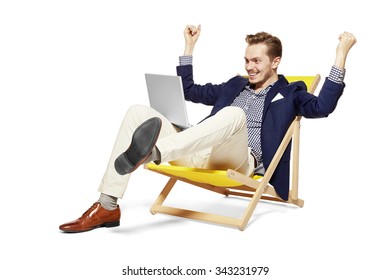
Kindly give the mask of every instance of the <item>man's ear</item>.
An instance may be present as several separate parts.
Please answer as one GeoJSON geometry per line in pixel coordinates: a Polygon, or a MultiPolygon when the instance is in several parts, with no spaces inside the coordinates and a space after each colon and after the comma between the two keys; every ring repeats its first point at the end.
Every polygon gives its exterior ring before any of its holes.
{"type": "Polygon", "coordinates": [[[272,67],[275,71],[277,69],[281,61],[281,57],[277,56],[279,57],[275,57],[272,63],[272,67]]]}

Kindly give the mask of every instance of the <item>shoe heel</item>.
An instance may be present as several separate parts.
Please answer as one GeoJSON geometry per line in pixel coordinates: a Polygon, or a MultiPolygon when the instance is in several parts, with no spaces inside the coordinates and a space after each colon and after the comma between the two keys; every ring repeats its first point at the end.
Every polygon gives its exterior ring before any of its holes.
{"type": "Polygon", "coordinates": [[[105,227],[115,227],[120,225],[120,221],[114,221],[116,222],[111,222],[105,223],[105,227]]]}
{"type": "Polygon", "coordinates": [[[115,169],[117,173],[121,175],[125,175],[129,173],[134,167],[130,162],[127,156],[126,157],[126,153],[123,153],[115,160],[114,165],[115,169]]]}

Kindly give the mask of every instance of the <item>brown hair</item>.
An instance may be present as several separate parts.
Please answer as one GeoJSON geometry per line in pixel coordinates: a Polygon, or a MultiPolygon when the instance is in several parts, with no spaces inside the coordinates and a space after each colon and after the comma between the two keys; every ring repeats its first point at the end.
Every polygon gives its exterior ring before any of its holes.
{"type": "Polygon", "coordinates": [[[282,44],[279,38],[276,37],[268,33],[264,32],[260,32],[253,35],[247,35],[246,38],[246,42],[250,45],[261,44],[265,44],[267,47],[267,54],[271,59],[272,60],[276,57],[282,57],[282,44]]]}

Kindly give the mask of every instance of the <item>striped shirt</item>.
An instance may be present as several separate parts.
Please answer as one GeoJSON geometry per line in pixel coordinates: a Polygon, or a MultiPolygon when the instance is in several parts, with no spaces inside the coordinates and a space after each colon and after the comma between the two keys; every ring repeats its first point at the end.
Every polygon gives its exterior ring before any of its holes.
{"type": "MultiPolygon", "coordinates": [[[[265,98],[272,85],[271,85],[257,93],[248,84],[240,94],[236,97],[231,106],[236,106],[242,108],[246,114],[248,133],[248,145],[251,149],[252,154],[256,160],[257,165],[255,169],[255,173],[265,174],[265,170],[263,164],[261,144],[261,134],[262,120],[265,98]]],[[[335,66],[332,66],[328,79],[333,82],[340,84],[343,83],[346,71],[335,66]]],[[[179,56],[179,65],[191,65],[193,60],[193,56],[179,56]]]]}

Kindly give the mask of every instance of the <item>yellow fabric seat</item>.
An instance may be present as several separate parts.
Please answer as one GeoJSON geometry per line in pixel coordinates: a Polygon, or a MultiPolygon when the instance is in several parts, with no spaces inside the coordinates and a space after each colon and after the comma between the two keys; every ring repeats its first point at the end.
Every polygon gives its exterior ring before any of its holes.
{"type": "MultiPolygon", "coordinates": [[[[221,187],[237,187],[243,184],[227,177],[227,170],[213,170],[194,168],[185,167],[181,166],[163,165],[157,165],[153,163],[149,163],[146,167],[150,170],[158,170],[167,174],[193,181],[201,183],[206,183],[214,186],[221,187]]],[[[257,180],[263,176],[256,175],[251,178],[257,180]]]]}

